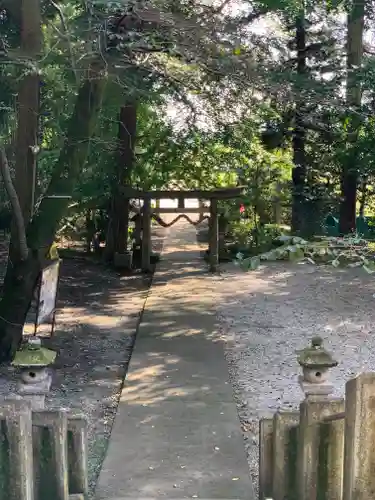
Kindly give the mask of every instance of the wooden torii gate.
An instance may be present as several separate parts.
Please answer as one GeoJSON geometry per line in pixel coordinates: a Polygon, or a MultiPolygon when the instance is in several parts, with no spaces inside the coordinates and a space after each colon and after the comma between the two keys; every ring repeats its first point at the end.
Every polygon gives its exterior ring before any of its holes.
{"type": "MultiPolygon", "coordinates": [[[[218,200],[231,199],[237,198],[243,196],[246,188],[242,187],[220,188],[212,190],[163,190],[145,191],[139,190],[129,187],[125,187],[121,189],[124,197],[128,199],[138,199],[143,200],[143,206],[141,210],[142,218],[142,270],[146,272],[150,272],[151,266],[150,260],[152,247],[151,240],[151,225],[153,217],[160,225],[160,219],[157,214],[168,214],[175,213],[182,214],[193,213],[201,215],[200,222],[207,218],[209,219],[209,267],[211,272],[217,272],[219,261],[219,226],[218,228],[219,217],[218,200]],[[178,208],[151,208],[151,200],[160,200],[163,199],[178,199],[178,208]],[[207,199],[210,203],[210,207],[185,208],[185,199],[197,199],[201,202],[207,199]],[[205,214],[209,214],[208,218],[205,214]]],[[[170,226],[180,218],[178,217],[170,224],[164,224],[170,226]]],[[[185,217],[191,224],[192,222],[189,217],[185,215],[185,217]]]]}

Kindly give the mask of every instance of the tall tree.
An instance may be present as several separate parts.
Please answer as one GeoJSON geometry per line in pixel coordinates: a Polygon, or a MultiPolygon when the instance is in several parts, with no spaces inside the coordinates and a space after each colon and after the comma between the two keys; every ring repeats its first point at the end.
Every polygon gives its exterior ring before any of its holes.
{"type": "MultiPolygon", "coordinates": [[[[25,225],[28,223],[32,215],[35,200],[36,176],[39,128],[39,109],[40,79],[38,65],[38,59],[41,55],[42,49],[42,25],[40,0],[23,0],[19,3],[21,26],[21,44],[20,51],[23,58],[29,62],[29,66],[24,69],[18,90],[17,115],[17,129],[15,149],[15,188],[25,225]]],[[[12,224],[12,235],[9,252],[11,263],[21,259],[19,252],[20,247],[18,226],[16,218],[12,224]]]]}
{"type": "MultiPolygon", "coordinates": [[[[66,139],[53,173],[49,186],[42,201],[25,234],[21,225],[17,224],[18,259],[9,261],[4,282],[3,294],[0,304],[0,360],[11,359],[21,340],[23,328],[39,275],[45,263],[46,256],[50,247],[53,242],[56,230],[61,219],[65,212],[71,192],[88,153],[89,142],[87,138],[93,135],[100,107],[105,81],[99,70],[92,70],[82,85],[77,98],[75,109],[70,121],[66,139]],[[26,247],[20,243],[27,242],[26,247]]],[[[3,149],[0,160],[2,172],[9,171],[3,149]]]]}
{"type": "MultiPolygon", "coordinates": [[[[50,179],[49,185],[37,210],[29,224],[27,219],[17,226],[17,257],[9,260],[3,288],[3,294],[0,304],[0,360],[11,359],[21,340],[23,327],[40,273],[45,264],[46,256],[55,236],[58,225],[65,212],[76,182],[86,160],[90,145],[90,140],[95,130],[107,77],[107,64],[100,49],[96,57],[92,58],[89,67],[85,72],[83,80],[77,96],[74,111],[69,120],[64,143],[50,179]],[[23,226],[27,226],[27,231],[23,231],[23,226]],[[27,246],[20,244],[26,240],[27,246]]],[[[150,30],[160,27],[160,14],[155,16],[155,12],[143,12],[142,22],[146,22],[150,30]]],[[[1,172],[10,171],[3,148],[0,144],[1,154],[1,172]]],[[[134,22],[139,22],[139,17],[130,14],[127,30],[131,31],[134,22]]]]}
{"type": "MultiPolygon", "coordinates": [[[[295,117],[295,126],[293,134],[293,155],[294,167],[292,172],[293,190],[292,221],[292,230],[297,233],[303,229],[304,213],[304,204],[306,173],[306,163],[305,144],[306,132],[304,122],[304,104],[303,99],[297,98],[295,105],[296,106],[295,117]]],[[[300,95],[304,84],[303,80],[306,74],[307,65],[306,64],[306,39],[305,10],[303,5],[296,19],[295,41],[297,54],[297,65],[296,69],[298,79],[297,84],[301,87],[298,89],[300,95]]]]}
{"type": "Polygon", "coordinates": [[[359,114],[362,98],[361,83],[358,72],[362,64],[366,0],[353,0],[350,5],[347,17],[347,69],[346,92],[346,101],[348,109],[349,121],[350,139],[347,146],[347,152],[342,169],[341,180],[341,192],[342,200],[340,208],[340,233],[346,234],[356,230],[356,210],[357,196],[358,174],[356,149],[353,146],[357,139],[360,123],[359,114]]]}
{"type": "Polygon", "coordinates": [[[106,247],[106,256],[107,260],[113,260],[114,253],[123,253],[127,250],[128,246],[129,214],[129,200],[124,198],[121,187],[130,186],[131,182],[131,176],[134,164],[134,157],[136,136],[137,120],[137,103],[131,98],[128,103],[121,107],[119,115],[118,147],[115,173],[112,184],[111,203],[111,216],[106,247]]]}
{"type": "Polygon", "coordinates": [[[18,121],[16,146],[15,185],[24,218],[26,222],[30,219],[33,208],[35,190],[36,168],[36,154],[38,149],[40,77],[37,62],[42,50],[42,25],[40,0],[22,0],[21,5],[21,52],[23,57],[30,62],[30,67],[25,70],[21,80],[18,95],[18,121]]]}
{"type": "MultiPolygon", "coordinates": [[[[57,45],[67,51],[64,58],[56,54],[59,64],[71,72],[72,66],[68,66],[67,61],[78,64],[82,81],[76,97],[74,111],[60,132],[57,159],[52,169],[48,186],[30,222],[24,220],[25,232],[21,223],[17,227],[18,242],[26,241],[27,246],[19,245],[18,258],[9,260],[0,307],[0,360],[11,359],[21,340],[23,326],[46,255],[54,239],[56,230],[66,211],[69,201],[86,161],[101,108],[102,99],[108,76],[126,90],[133,85],[129,81],[130,67],[149,86],[155,86],[160,93],[174,88],[175,93],[183,92],[188,87],[183,80],[176,78],[182,60],[196,63],[202,71],[218,80],[229,74],[225,55],[230,61],[233,55],[233,44],[229,48],[223,40],[232,39],[223,27],[225,23],[215,11],[200,5],[185,6],[165,3],[165,12],[154,8],[138,7],[135,0],[126,11],[109,11],[114,5],[110,2],[91,2],[83,4],[73,1],[64,3],[76,19],[76,30],[71,37],[57,28],[57,45]],[[85,44],[85,35],[90,39],[85,44]],[[91,9],[85,11],[87,4],[91,9]]],[[[23,65],[24,60],[9,52],[8,64],[23,65]]],[[[0,143],[2,172],[9,171],[3,149],[0,143]]],[[[247,74],[247,65],[241,62],[236,68],[247,74]]],[[[39,60],[41,66],[49,54],[39,60]]],[[[132,151],[134,140],[129,141],[129,146],[132,151]]],[[[135,137],[135,130],[129,136],[135,137]]]]}

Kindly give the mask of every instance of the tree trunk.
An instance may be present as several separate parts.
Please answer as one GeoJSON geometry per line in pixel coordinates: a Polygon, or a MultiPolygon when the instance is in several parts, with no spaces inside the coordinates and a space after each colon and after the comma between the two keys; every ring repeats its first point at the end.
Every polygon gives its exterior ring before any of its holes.
{"type": "MultiPolygon", "coordinates": [[[[15,186],[25,223],[29,222],[33,210],[36,179],[36,158],[38,143],[40,78],[38,72],[34,71],[24,75],[20,83],[18,94],[18,121],[15,154],[15,186]]],[[[26,58],[36,61],[40,54],[42,46],[41,11],[40,0],[22,0],[21,5],[21,51],[26,58]]],[[[18,251],[17,230],[13,220],[12,229],[12,238],[10,248],[10,259],[15,260],[19,258],[18,251]]]]}
{"type": "Polygon", "coordinates": [[[35,288],[41,268],[40,261],[38,253],[30,253],[27,261],[19,261],[16,265],[8,266],[7,271],[8,276],[4,287],[0,305],[0,361],[8,361],[12,359],[22,339],[23,329],[33,296],[35,288]]]}
{"type": "Polygon", "coordinates": [[[54,239],[58,225],[65,212],[77,178],[86,160],[89,146],[89,138],[93,135],[100,109],[105,83],[105,79],[96,70],[82,85],[78,94],[74,111],[69,122],[66,140],[52,174],[50,184],[37,212],[30,223],[27,230],[27,240],[29,251],[29,256],[26,261],[17,260],[9,262],[7,269],[2,298],[0,302],[0,361],[11,360],[22,338],[23,328],[38,278],[45,262],[45,256],[54,239]]]}
{"type": "Polygon", "coordinates": [[[29,247],[36,249],[49,246],[53,243],[56,230],[61,219],[64,215],[76,182],[80,172],[85,163],[89,149],[90,139],[94,133],[99,113],[106,80],[105,78],[94,74],[92,78],[85,80],[80,89],[74,110],[69,122],[66,140],[52,174],[49,185],[37,212],[30,224],[28,234],[29,247]]]}
{"type": "Polygon", "coordinates": [[[115,232],[116,232],[113,228],[115,214],[116,212],[114,195],[113,197],[112,195],[109,208],[107,212],[109,215],[109,220],[106,232],[105,243],[104,257],[105,261],[109,262],[113,262],[114,255],[115,251],[115,232]]]}
{"type": "Polygon", "coordinates": [[[4,150],[0,147],[0,166],[1,174],[5,189],[10,202],[13,218],[14,226],[17,232],[18,248],[18,255],[20,260],[26,260],[28,256],[28,250],[24,219],[18,196],[12,181],[10,170],[7,158],[4,150]]]}
{"type": "MultiPolygon", "coordinates": [[[[297,233],[303,231],[304,213],[304,208],[306,172],[305,138],[306,134],[303,123],[302,100],[297,100],[296,104],[295,123],[295,127],[293,135],[293,157],[294,167],[292,173],[293,190],[292,209],[292,231],[297,233]]],[[[305,13],[302,11],[296,20],[296,31],[295,36],[297,52],[297,73],[301,79],[306,72],[306,40],[305,13]]]]}
{"type": "Polygon", "coordinates": [[[94,217],[94,211],[91,209],[86,209],[85,214],[85,250],[87,254],[91,254],[91,248],[95,234],[96,231],[94,217]]]}
{"type": "Polygon", "coordinates": [[[342,199],[340,207],[340,214],[339,231],[341,236],[355,232],[356,228],[356,214],[357,192],[357,187],[358,177],[357,172],[353,169],[349,169],[351,168],[344,165],[341,182],[341,189],[342,199]]]}
{"type": "Polygon", "coordinates": [[[115,180],[112,193],[113,201],[111,232],[110,240],[112,244],[107,249],[106,254],[107,260],[112,261],[114,253],[122,253],[128,249],[129,213],[129,199],[125,199],[117,187],[130,185],[132,172],[134,161],[134,153],[136,137],[137,103],[131,102],[122,107],[120,111],[119,121],[118,144],[118,160],[115,175],[115,180]]]}
{"type": "MultiPolygon", "coordinates": [[[[357,69],[361,67],[363,54],[364,19],[366,0],[356,0],[352,5],[347,21],[347,75],[346,100],[348,108],[355,109],[361,106],[361,84],[356,75],[357,69]]],[[[340,208],[340,234],[344,235],[355,231],[356,227],[356,212],[357,192],[358,176],[356,156],[352,151],[351,144],[356,142],[356,136],[360,123],[356,115],[352,115],[349,129],[351,140],[348,145],[346,158],[345,158],[341,176],[341,194],[342,200],[340,208]]]]}
{"type": "Polygon", "coordinates": [[[282,216],[281,197],[281,193],[282,189],[281,184],[282,183],[278,182],[276,184],[276,195],[274,199],[273,205],[274,213],[274,220],[275,224],[280,225],[282,222],[282,216]]]}
{"type": "Polygon", "coordinates": [[[360,202],[359,215],[360,217],[364,217],[364,213],[367,200],[367,181],[368,180],[364,179],[361,186],[361,193],[360,202]]]}

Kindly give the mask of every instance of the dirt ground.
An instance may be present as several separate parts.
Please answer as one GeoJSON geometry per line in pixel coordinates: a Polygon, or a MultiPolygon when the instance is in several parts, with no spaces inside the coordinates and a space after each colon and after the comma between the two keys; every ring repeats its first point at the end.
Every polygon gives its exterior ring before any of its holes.
{"type": "MultiPolygon", "coordinates": [[[[89,428],[89,452],[90,486],[92,493],[105,453],[117,407],[119,394],[130,357],[137,329],[152,278],[139,273],[127,276],[123,276],[101,265],[77,258],[63,260],[61,271],[55,334],[51,339],[45,339],[45,345],[59,352],[53,371],[53,384],[51,392],[47,399],[47,408],[66,408],[86,416],[89,428]]],[[[2,366],[0,370],[0,397],[5,397],[16,391],[17,375],[12,368],[2,366]]],[[[162,249],[164,230],[158,229],[153,234],[153,250],[158,253],[162,249]]],[[[6,258],[6,249],[4,243],[0,248],[3,266],[6,258]]],[[[43,335],[49,330],[43,327],[43,335]]]]}
{"type": "Polygon", "coordinates": [[[217,313],[223,335],[234,339],[234,343],[228,345],[226,354],[244,436],[250,470],[255,486],[258,481],[258,424],[261,417],[272,416],[277,409],[296,409],[304,396],[298,384],[299,367],[296,350],[306,347],[311,343],[311,338],[316,335],[323,337],[325,346],[339,362],[339,367],[332,369],[331,379],[334,385],[334,395],[343,396],[346,381],[363,371],[375,371],[375,281],[373,276],[360,269],[335,269],[331,266],[316,266],[304,264],[272,263],[256,271],[244,272],[232,264],[224,265],[220,283],[222,298],[217,303],[217,313]]]}

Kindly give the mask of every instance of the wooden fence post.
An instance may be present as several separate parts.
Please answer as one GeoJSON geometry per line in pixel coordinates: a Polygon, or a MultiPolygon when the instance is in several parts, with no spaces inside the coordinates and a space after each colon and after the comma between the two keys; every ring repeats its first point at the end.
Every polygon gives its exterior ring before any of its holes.
{"type": "Polygon", "coordinates": [[[272,483],[273,461],[273,418],[265,418],[259,421],[259,500],[264,500],[272,495],[272,483]]]}
{"type": "Polygon", "coordinates": [[[273,424],[273,453],[272,496],[273,500],[296,500],[296,487],[295,474],[297,467],[297,452],[299,416],[299,412],[278,412],[274,415],[273,424]]]}
{"type": "Polygon", "coordinates": [[[87,437],[87,422],[85,418],[77,416],[72,416],[68,418],[68,455],[69,477],[69,494],[83,494],[85,499],[88,495],[88,460],[87,437]]]}
{"type": "Polygon", "coordinates": [[[145,197],[142,211],[143,215],[143,224],[142,247],[142,272],[150,272],[151,268],[150,262],[151,254],[151,202],[150,198],[145,197]]]}
{"type": "Polygon", "coordinates": [[[217,199],[213,198],[210,201],[210,208],[209,231],[209,267],[211,272],[216,272],[218,269],[219,260],[218,249],[218,203],[217,199]]]}
{"type": "Polygon", "coordinates": [[[68,474],[67,433],[67,417],[66,412],[60,411],[43,411],[33,413],[33,424],[34,454],[35,460],[36,500],[69,500],[68,474]]]}
{"type": "Polygon", "coordinates": [[[319,489],[318,478],[319,480],[319,456],[320,428],[319,424],[325,417],[342,412],[344,405],[344,401],[342,400],[316,397],[312,398],[307,397],[300,405],[300,420],[298,444],[297,483],[297,495],[298,500],[307,500],[316,499],[319,489]]]}
{"type": "Polygon", "coordinates": [[[369,500],[375,498],[375,373],[365,373],[347,382],[346,387],[345,443],[344,464],[344,477],[343,500],[369,500]]]}
{"type": "Polygon", "coordinates": [[[0,408],[0,500],[34,500],[33,462],[31,410],[28,404],[21,400],[19,401],[2,401],[0,408]]]}

